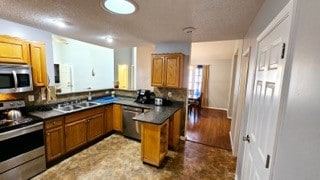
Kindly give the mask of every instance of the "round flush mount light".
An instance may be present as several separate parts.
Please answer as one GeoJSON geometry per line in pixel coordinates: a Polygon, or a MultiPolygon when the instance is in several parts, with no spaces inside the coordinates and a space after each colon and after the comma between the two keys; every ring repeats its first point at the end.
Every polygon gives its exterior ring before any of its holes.
{"type": "Polygon", "coordinates": [[[111,13],[116,14],[126,15],[130,14],[135,13],[138,7],[136,3],[132,0],[101,0],[101,6],[107,11],[111,13]]]}
{"type": "Polygon", "coordinates": [[[195,32],[195,28],[193,27],[187,27],[183,29],[184,33],[189,34],[193,33],[194,30],[195,32]]]}
{"type": "Polygon", "coordinates": [[[108,36],[105,38],[108,43],[112,43],[113,42],[113,38],[109,36],[108,36]]]}
{"type": "Polygon", "coordinates": [[[60,28],[66,28],[68,25],[68,23],[63,20],[59,19],[55,19],[53,20],[52,20],[54,24],[60,28]]]}

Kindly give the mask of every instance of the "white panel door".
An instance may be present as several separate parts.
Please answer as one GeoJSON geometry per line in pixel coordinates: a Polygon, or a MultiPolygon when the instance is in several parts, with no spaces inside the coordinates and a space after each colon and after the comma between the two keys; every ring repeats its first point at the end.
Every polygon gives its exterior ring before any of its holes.
{"type": "Polygon", "coordinates": [[[241,180],[255,180],[270,179],[270,174],[273,162],[272,161],[274,154],[274,148],[276,133],[278,117],[280,106],[282,84],[286,60],[286,52],[285,50],[288,46],[291,22],[291,16],[292,2],[290,2],[271,23],[261,35],[257,38],[257,57],[254,90],[252,97],[252,103],[250,109],[247,131],[249,139],[249,143],[246,143],[245,150],[244,167],[241,180]]]}
{"type": "Polygon", "coordinates": [[[72,92],[73,90],[73,78],[72,80],[73,74],[72,69],[72,65],[66,64],[60,64],[60,80],[61,92],[65,93],[72,92]]]}

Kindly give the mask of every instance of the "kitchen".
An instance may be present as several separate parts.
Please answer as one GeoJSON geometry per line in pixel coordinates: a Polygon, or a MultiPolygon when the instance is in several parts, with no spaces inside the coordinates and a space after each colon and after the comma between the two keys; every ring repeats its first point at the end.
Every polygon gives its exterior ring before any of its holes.
{"type": "MultiPolygon", "coordinates": [[[[273,177],[276,179],[285,177],[294,179],[298,177],[304,178],[307,177],[319,177],[319,174],[314,171],[320,165],[311,160],[316,156],[314,145],[317,144],[317,140],[311,139],[308,141],[301,141],[306,148],[302,149],[291,144],[291,138],[294,137],[300,139],[307,136],[315,136],[317,131],[313,129],[317,123],[314,119],[315,115],[301,118],[311,123],[302,123],[298,121],[289,120],[301,116],[297,112],[301,112],[301,108],[295,111],[295,107],[290,104],[286,106],[295,117],[283,112],[284,126],[279,129],[282,134],[279,138],[278,152],[277,157],[273,157],[272,161],[273,177]],[[290,125],[299,129],[301,132],[299,138],[291,132],[290,125]],[[297,164],[292,162],[294,158],[299,158],[299,161],[304,162],[307,166],[302,167],[297,164]],[[290,169],[295,169],[299,166],[300,171],[291,172],[290,169]],[[301,152],[309,152],[302,156],[301,152]],[[300,173],[301,171],[309,173],[300,173]],[[288,120],[287,116],[291,117],[288,120]],[[297,127],[304,127],[302,129],[297,127]]],[[[50,32],[54,31],[54,27],[44,30],[42,30],[19,24],[13,23],[19,21],[18,20],[3,14],[1,15],[12,21],[1,20],[1,27],[6,27],[1,29],[1,34],[22,38],[26,40],[45,43],[46,47],[47,73],[52,84],[54,80],[54,68],[52,45],[52,37],[50,32]]],[[[257,36],[288,2],[287,0],[282,1],[267,1],[263,3],[260,10],[257,9],[258,15],[251,25],[249,23],[250,30],[246,29],[247,36],[243,35],[244,39],[244,50],[250,46],[254,54],[256,46],[253,39],[257,36]]],[[[53,88],[40,88],[44,86],[40,85],[30,92],[15,94],[0,94],[1,100],[23,99],[28,103],[30,95],[31,106],[40,103],[44,103],[48,99],[58,97],[60,102],[75,100],[80,97],[81,100],[89,97],[88,91],[76,94],[56,95],[53,88]],[[32,101],[32,95],[34,95],[34,101],[32,101]]],[[[157,53],[172,53],[181,52],[188,56],[190,53],[188,43],[158,43],[155,47],[157,53]]],[[[310,77],[305,71],[301,72],[306,66],[297,65],[296,54],[292,54],[292,68],[297,71],[292,71],[292,76],[290,87],[302,90],[301,87],[296,87],[294,82],[297,82],[297,74],[306,78],[310,77]]],[[[295,7],[302,12],[310,15],[314,12],[306,9],[318,6],[319,2],[313,1],[308,4],[300,3],[295,1],[295,7]]],[[[293,37],[298,39],[302,42],[308,41],[316,47],[316,38],[307,39],[302,37],[314,34],[314,32],[306,33],[303,36],[300,31],[295,31],[293,37]]],[[[307,23],[304,15],[299,14],[294,18],[304,23],[304,27],[309,27],[302,30],[299,22],[293,27],[304,32],[312,31],[308,29],[311,25],[307,23]]],[[[237,171],[238,178],[241,178],[242,147],[239,149],[237,171]]],[[[305,97],[305,100],[299,100],[299,103],[304,103],[306,107],[310,107],[310,97],[303,94],[298,95],[305,97]]],[[[312,50],[310,58],[304,58],[304,61],[312,63],[316,68],[318,64],[311,60],[316,52],[312,50]]],[[[293,40],[293,45],[296,49],[296,53],[303,53],[307,50],[301,48],[293,40]]],[[[91,91],[93,97],[101,97],[106,95],[106,91],[99,92],[91,91]]],[[[116,96],[126,95],[131,92],[124,90],[115,90],[116,96]]],[[[292,97],[291,96],[295,89],[288,89],[289,94],[288,101],[296,101],[296,96],[292,97]]],[[[254,65],[254,61],[250,61],[250,66],[249,75],[255,74],[252,67],[254,65]]],[[[317,76],[317,71],[311,71],[309,66],[308,74],[317,76]]],[[[305,109],[304,110],[310,114],[314,114],[313,108],[305,109]]],[[[250,91],[250,83],[252,83],[252,76],[250,76],[248,86],[250,91]]],[[[173,95],[187,93],[178,91],[173,93],[173,95]]],[[[165,91],[163,94],[167,95],[168,89],[159,88],[165,91]]],[[[182,8],[189,9],[188,5],[182,5],[182,8]]],[[[132,92],[131,97],[135,97],[137,92],[132,92]]],[[[311,16],[316,20],[313,22],[319,22],[316,16],[311,16]]],[[[246,101],[246,106],[250,101],[250,95],[246,101]]],[[[310,52],[313,48],[306,44],[310,52]]],[[[319,27],[318,24],[313,24],[312,27],[319,27]]],[[[175,41],[175,37],[171,37],[171,41],[175,41]]],[[[313,92],[313,98],[318,96],[313,92]]],[[[319,107],[317,103],[312,107],[319,107]]],[[[304,84],[312,81],[303,81],[304,84]]],[[[91,16],[85,19],[95,18],[91,16]]],[[[91,42],[89,39],[85,42],[91,42]]],[[[72,37],[72,35],[66,36],[67,37],[72,37]]],[[[114,89],[111,87],[110,92],[114,89]]],[[[303,87],[311,87],[307,85],[303,87]]],[[[81,111],[85,111],[83,108],[81,111]]]]}

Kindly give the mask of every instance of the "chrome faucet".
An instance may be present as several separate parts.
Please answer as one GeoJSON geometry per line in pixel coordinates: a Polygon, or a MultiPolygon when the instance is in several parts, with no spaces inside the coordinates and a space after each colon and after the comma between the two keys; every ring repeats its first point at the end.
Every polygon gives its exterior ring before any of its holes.
{"type": "Polygon", "coordinates": [[[92,96],[90,91],[89,90],[88,97],[88,101],[91,101],[92,100],[92,96]]]}

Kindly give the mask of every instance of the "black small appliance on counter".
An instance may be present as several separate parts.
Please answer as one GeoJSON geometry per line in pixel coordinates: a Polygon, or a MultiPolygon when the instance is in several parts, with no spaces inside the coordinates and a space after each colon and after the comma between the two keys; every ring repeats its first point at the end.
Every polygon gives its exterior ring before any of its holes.
{"type": "Polygon", "coordinates": [[[145,104],[153,104],[154,102],[154,95],[155,97],[154,93],[149,90],[141,89],[139,90],[137,90],[137,97],[135,101],[135,102],[145,104]]]}

